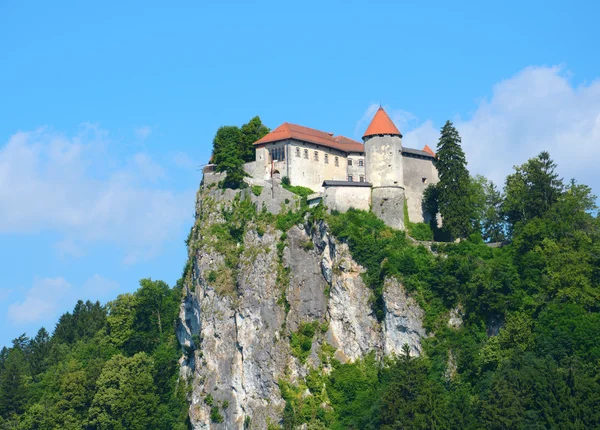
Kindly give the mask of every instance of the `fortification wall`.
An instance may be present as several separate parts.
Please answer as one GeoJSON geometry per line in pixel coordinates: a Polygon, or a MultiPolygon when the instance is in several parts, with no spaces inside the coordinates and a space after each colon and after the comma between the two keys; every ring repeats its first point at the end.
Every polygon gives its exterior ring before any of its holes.
{"type": "Polygon", "coordinates": [[[323,203],[330,210],[336,210],[340,212],[345,212],[351,208],[368,211],[370,209],[371,195],[371,187],[359,186],[329,186],[324,188],[323,203]]]}
{"type": "Polygon", "coordinates": [[[425,189],[431,184],[436,184],[439,180],[437,171],[431,159],[416,158],[408,156],[403,157],[404,169],[404,182],[409,218],[411,222],[428,222],[430,218],[429,214],[424,213],[422,206],[423,194],[425,189]]]}
{"type": "Polygon", "coordinates": [[[388,226],[400,230],[404,230],[405,226],[404,219],[404,203],[405,193],[403,188],[397,187],[380,187],[376,188],[373,188],[371,194],[371,211],[388,226]]]}

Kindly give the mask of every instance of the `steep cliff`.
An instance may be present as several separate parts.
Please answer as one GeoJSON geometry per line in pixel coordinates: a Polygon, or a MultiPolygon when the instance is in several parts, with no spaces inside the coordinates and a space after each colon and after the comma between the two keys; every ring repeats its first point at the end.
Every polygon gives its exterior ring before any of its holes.
{"type": "Polygon", "coordinates": [[[401,353],[406,343],[412,355],[421,354],[421,338],[426,336],[422,321],[424,312],[395,278],[386,279],[383,288],[385,317],[379,322],[371,309],[370,299],[373,294],[360,276],[365,270],[353,259],[347,244],[334,238],[325,220],[309,216],[295,216],[300,205],[299,198],[276,185],[264,189],[222,190],[208,184],[200,189],[197,200],[197,219],[189,240],[189,255],[184,296],[177,335],[185,350],[181,363],[181,372],[189,384],[190,419],[195,429],[223,429],[264,428],[280,425],[285,405],[281,384],[300,387],[312,368],[328,373],[331,358],[341,362],[354,361],[374,351],[376,357],[401,353]]]}

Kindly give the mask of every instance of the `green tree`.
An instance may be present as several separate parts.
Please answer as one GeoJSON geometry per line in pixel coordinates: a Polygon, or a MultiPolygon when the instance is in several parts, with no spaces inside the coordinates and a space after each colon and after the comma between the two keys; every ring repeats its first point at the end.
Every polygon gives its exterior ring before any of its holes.
{"type": "Polygon", "coordinates": [[[223,126],[218,129],[213,142],[213,163],[216,164],[216,170],[219,172],[226,172],[225,186],[233,188],[238,188],[243,182],[243,180],[247,175],[244,170],[244,161],[242,147],[242,133],[239,127],[235,126],[223,126]]]}
{"type": "Polygon", "coordinates": [[[491,242],[500,242],[505,239],[504,222],[501,211],[501,207],[503,202],[503,197],[501,192],[497,188],[494,182],[490,181],[485,183],[485,202],[484,211],[482,219],[482,228],[484,240],[491,242]]]}
{"type": "Polygon", "coordinates": [[[255,152],[254,143],[269,133],[270,129],[262,123],[259,116],[255,116],[247,123],[241,126],[241,151],[242,159],[246,162],[255,161],[255,152]]]}
{"type": "Polygon", "coordinates": [[[502,211],[509,225],[512,233],[516,226],[537,217],[543,216],[558,199],[564,190],[562,181],[555,172],[556,166],[548,152],[544,151],[520,166],[515,166],[515,172],[506,178],[505,189],[505,199],[502,207],[502,211]]]}
{"type": "MultiPolygon", "coordinates": [[[[27,401],[27,387],[29,378],[25,355],[18,341],[8,354],[4,363],[4,368],[0,375],[0,416],[7,418],[14,414],[20,414],[24,412],[27,401]]],[[[20,340],[17,337],[16,341],[20,340]]]]}
{"type": "Polygon", "coordinates": [[[453,238],[467,238],[473,231],[473,223],[476,218],[476,212],[471,192],[472,186],[468,170],[465,155],[460,145],[461,141],[459,134],[450,121],[447,121],[441,131],[441,136],[437,146],[436,166],[439,174],[439,181],[436,185],[439,211],[442,217],[443,227],[453,238]]]}
{"type": "Polygon", "coordinates": [[[152,376],[152,370],[153,364],[151,358],[143,352],[128,358],[117,354],[106,363],[97,382],[98,391],[94,397],[89,413],[89,424],[92,429],[112,429],[116,430],[157,428],[154,425],[159,399],[156,393],[152,376]]]}

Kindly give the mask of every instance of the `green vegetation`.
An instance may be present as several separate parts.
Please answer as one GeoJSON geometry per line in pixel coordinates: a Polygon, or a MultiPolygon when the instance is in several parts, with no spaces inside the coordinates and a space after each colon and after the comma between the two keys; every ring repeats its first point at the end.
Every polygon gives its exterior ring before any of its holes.
{"type": "Polygon", "coordinates": [[[216,165],[216,172],[228,172],[222,186],[229,188],[238,188],[244,185],[243,179],[247,176],[243,167],[244,163],[254,160],[255,154],[253,143],[267,134],[270,130],[262,124],[260,119],[257,115],[241,127],[233,126],[224,126],[219,128],[216,133],[213,143],[212,163],[216,165]]]}
{"type": "MultiPolygon", "coordinates": [[[[381,291],[385,277],[397,277],[426,311],[425,326],[436,335],[423,340],[424,353],[419,359],[405,354],[379,362],[370,356],[351,364],[341,364],[322,352],[323,360],[334,368],[329,374],[320,368],[297,385],[283,384],[286,402],[283,428],[292,428],[306,422],[310,428],[349,429],[446,428],[480,429],[531,428],[598,428],[600,424],[600,245],[600,220],[596,213],[595,198],[588,187],[572,182],[565,186],[555,173],[555,165],[545,152],[517,168],[507,179],[503,194],[482,177],[471,178],[467,197],[473,205],[475,218],[469,222],[476,230],[460,243],[437,244],[435,254],[408,243],[404,234],[388,228],[371,213],[352,210],[328,217],[333,234],[348,243],[354,259],[367,269],[363,276],[373,293],[372,310],[380,319],[383,315],[381,291]],[[454,308],[461,309],[463,324],[459,329],[447,326],[449,311],[454,308]],[[507,240],[502,248],[490,248],[483,241],[483,235],[490,241],[507,240]],[[321,385],[309,387],[309,377],[321,385]]],[[[301,345],[299,335],[294,345],[301,345]]]]}
{"type": "Polygon", "coordinates": [[[217,423],[222,423],[223,421],[223,416],[220,414],[219,409],[217,406],[212,406],[211,408],[210,417],[212,422],[217,423]]]}
{"type": "Polygon", "coordinates": [[[79,301],[72,312],[61,316],[51,336],[43,327],[32,340],[23,335],[13,341],[13,346],[0,351],[0,428],[13,429],[81,429],[187,429],[187,406],[185,395],[186,387],[178,381],[180,349],[176,340],[174,329],[179,310],[180,288],[169,288],[164,282],[142,279],[138,290],[132,294],[123,294],[106,306],[97,303],[79,301]]]}
{"type": "Polygon", "coordinates": [[[253,185],[251,188],[253,194],[258,197],[259,196],[261,195],[264,187],[262,186],[257,185],[253,185]]]}
{"type": "Polygon", "coordinates": [[[417,240],[422,241],[432,241],[434,237],[433,231],[430,225],[425,223],[414,223],[410,221],[409,217],[407,201],[405,199],[404,204],[404,220],[406,229],[409,236],[417,240]]]}
{"type": "Polygon", "coordinates": [[[311,323],[301,323],[297,331],[290,334],[290,343],[292,354],[296,357],[303,363],[304,363],[310,354],[311,349],[314,336],[319,325],[318,320],[311,323]]]}
{"type": "Polygon", "coordinates": [[[285,184],[282,180],[282,187],[287,190],[304,198],[312,194],[314,194],[314,191],[309,188],[301,186],[293,186],[289,184],[285,184]]]}

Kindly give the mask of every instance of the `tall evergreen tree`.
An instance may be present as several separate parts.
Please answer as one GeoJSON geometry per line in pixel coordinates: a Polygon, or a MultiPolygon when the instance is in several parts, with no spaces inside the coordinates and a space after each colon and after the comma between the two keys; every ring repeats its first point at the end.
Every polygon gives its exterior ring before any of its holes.
{"type": "Polygon", "coordinates": [[[512,231],[517,224],[526,222],[534,218],[543,216],[554,203],[558,201],[564,189],[563,182],[555,171],[556,167],[548,152],[544,151],[520,166],[515,166],[515,172],[506,178],[505,189],[505,200],[502,206],[502,211],[512,231]]]}
{"type": "Polygon", "coordinates": [[[503,200],[502,193],[497,188],[494,182],[490,181],[485,186],[485,192],[486,196],[485,205],[485,210],[482,221],[483,239],[492,242],[499,242],[505,239],[504,226],[504,221],[501,212],[501,207],[503,200]]]}
{"type": "Polygon", "coordinates": [[[461,140],[458,132],[448,120],[441,130],[441,136],[437,146],[437,156],[436,165],[440,179],[436,186],[438,195],[438,203],[439,211],[442,217],[443,227],[453,238],[466,238],[473,230],[473,221],[476,217],[474,205],[470,196],[471,184],[469,173],[466,167],[467,163],[465,156],[460,144],[461,140]]]}

